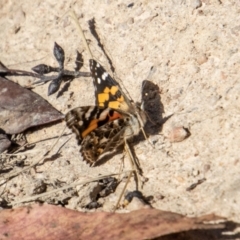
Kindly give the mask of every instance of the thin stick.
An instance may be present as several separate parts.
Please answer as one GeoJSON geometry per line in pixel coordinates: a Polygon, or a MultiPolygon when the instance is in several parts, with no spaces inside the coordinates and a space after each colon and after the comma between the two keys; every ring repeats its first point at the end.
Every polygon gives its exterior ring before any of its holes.
{"type": "Polygon", "coordinates": [[[72,9],[70,12],[70,17],[72,18],[76,25],[78,30],[83,42],[85,48],[86,48],[90,58],[93,59],[93,56],[91,51],[86,40],[85,36],[77,18],[76,14],[72,9]]]}
{"type": "MultiPolygon", "coordinates": [[[[137,187],[136,187],[138,190],[138,183],[142,181],[140,180],[138,171],[136,162],[135,161],[134,157],[128,144],[127,140],[125,138],[124,142],[125,140],[125,146],[124,144],[125,149],[129,156],[131,165],[132,166],[132,170],[130,172],[128,176],[128,178],[125,184],[123,189],[122,190],[117,202],[116,206],[115,206],[113,211],[115,212],[116,211],[123,196],[126,190],[126,189],[131,177],[132,177],[132,176],[135,171],[136,177],[136,181],[137,187]]],[[[142,184],[139,185],[142,186],[142,184]]]]}
{"type": "Polygon", "coordinates": [[[59,140],[62,136],[65,131],[65,130],[67,126],[65,126],[62,132],[59,136],[55,142],[51,147],[44,155],[45,156],[49,154],[49,152],[51,152],[54,147],[55,147],[59,140]]]}
{"type": "Polygon", "coordinates": [[[116,174],[112,174],[104,175],[99,177],[93,178],[89,180],[78,182],[73,183],[69,184],[68,185],[51,191],[37,195],[33,196],[26,197],[18,201],[16,201],[9,203],[9,205],[13,205],[25,202],[33,201],[40,198],[45,197],[46,197],[53,194],[58,192],[61,191],[68,190],[66,189],[72,188],[79,185],[83,185],[87,183],[98,181],[107,177],[112,176],[118,175],[117,172],[116,174]]]}
{"type": "MultiPolygon", "coordinates": [[[[63,135],[63,131],[64,132],[66,127],[65,127],[60,135],[53,145],[51,146],[49,150],[47,150],[43,156],[39,159],[38,159],[32,163],[32,164],[28,166],[23,169],[15,171],[16,172],[11,173],[6,176],[4,176],[1,178],[0,179],[1,183],[0,186],[4,184],[11,179],[26,171],[32,169],[30,168],[34,167],[45,159],[47,155],[49,155],[52,151],[55,146],[59,140],[59,138],[63,135]]],[[[69,140],[70,139],[66,140],[69,141],[69,140]]]]}
{"type": "Polygon", "coordinates": [[[114,207],[113,211],[114,213],[117,209],[122,198],[124,193],[125,193],[126,189],[131,177],[132,177],[133,171],[134,170],[131,170],[128,176],[128,178],[125,184],[123,189],[122,190],[117,202],[116,206],[114,207]]]}

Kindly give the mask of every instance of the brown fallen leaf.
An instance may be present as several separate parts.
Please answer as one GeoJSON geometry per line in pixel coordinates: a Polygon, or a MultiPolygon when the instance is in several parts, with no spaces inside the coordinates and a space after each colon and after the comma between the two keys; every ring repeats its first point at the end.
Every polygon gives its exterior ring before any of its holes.
{"type": "Polygon", "coordinates": [[[18,84],[11,81],[5,78],[0,77],[0,129],[4,130],[8,134],[16,134],[22,132],[28,128],[53,122],[64,118],[63,114],[58,111],[54,108],[45,100],[37,94],[27,89],[22,87],[18,84]]]}
{"type": "Polygon", "coordinates": [[[212,215],[209,215],[196,218],[189,218],[175,213],[151,209],[143,209],[126,213],[108,213],[104,212],[88,213],[79,212],[56,206],[48,205],[35,205],[23,207],[15,209],[1,211],[0,218],[0,238],[13,240],[22,239],[33,239],[37,240],[44,239],[53,240],[69,239],[67,240],[80,239],[96,240],[105,239],[131,240],[134,239],[151,239],[173,233],[197,229],[208,229],[223,228],[225,224],[208,224],[204,222],[222,220],[223,218],[212,215]]]}

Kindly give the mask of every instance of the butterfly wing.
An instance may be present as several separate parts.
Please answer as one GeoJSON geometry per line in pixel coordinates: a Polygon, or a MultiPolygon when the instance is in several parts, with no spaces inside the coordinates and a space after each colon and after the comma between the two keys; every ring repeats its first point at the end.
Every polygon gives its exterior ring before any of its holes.
{"type": "Polygon", "coordinates": [[[124,133],[127,127],[127,124],[125,119],[117,119],[113,121],[108,123],[92,131],[82,140],[81,149],[80,151],[83,157],[84,161],[88,162],[90,165],[94,165],[104,153],[111,152],[112,152],[120,146],[124,141],[124,133]]]}
{"type": "Polygon", "coordinates": [[[106,108],[101,108],[97,106],[86,106],[82,107],[78,107],[69,111],[65,116],[65,120],[67,124],[67,125],[76,135],[79,144],[81,144],[83,139],[92,131],[102,126],[107,123],[119,118],[122,118],[122,115],[118,112],[112,109],[106,108]]]}
{"type": "Polygon", "coordinates": [[[116,82],[100,64],[93,59],[90,59],[90,69],[94,83],[96,100],[96,105],[101,107],[110,108],[123,111],[124,112],[129,112],[131,103],[121,89],[120,85],[116,82]]]}

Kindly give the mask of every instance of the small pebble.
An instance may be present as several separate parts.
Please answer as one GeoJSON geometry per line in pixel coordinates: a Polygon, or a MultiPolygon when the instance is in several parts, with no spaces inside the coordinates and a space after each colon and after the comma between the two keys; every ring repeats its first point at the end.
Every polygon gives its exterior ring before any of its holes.
{"type": "Polygon", "coordinates": [[[186,128],[182,127],[174,127],[171,131],[168,136],[168,138],[170,141],[171,142],[180,142],[187,138],[190,134],[188,130],[186,128]]]}
{"type": "Polygon", "coordinates": [[[202,6],[202,2],[199,0],[192,0],[191,2],[191,6],[195,9],[200,8],[202,6]]]}
{"type": "Polygon", "coordinates": [[[197,58],[196,60],[199,65],[201,65],[208,61],[208,59],[206,55],[204,54],[200,54],[197,58]]]}

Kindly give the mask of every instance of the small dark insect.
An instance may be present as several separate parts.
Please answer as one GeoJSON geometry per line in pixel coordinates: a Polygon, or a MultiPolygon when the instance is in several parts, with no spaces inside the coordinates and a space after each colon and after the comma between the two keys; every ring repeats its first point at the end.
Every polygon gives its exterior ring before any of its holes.
{"type": "Polygon", "coordinates": [[[99,182],[100,190],[95,199],[92,199],[92,202],[88,203],[85,207],[85,208],[90,209],[95,209],[101,207],[102,205],[101,203],[97,202],[99,198],[101,198],[105,197],[114,192],[118,184],[118,182],[116,178],[112,177],[106,177],[106,178],[99,180],[99,182]]]}
{"type": "Polygon", "coordinates": [[[118,182],[116,178],[112,177],[107,177],[109,178],[105,178],[99,181],[99,183],[102,188],[102,190],[98,193],[99,197],[105,197],[114,192],[118,184],[118,182]]]}

